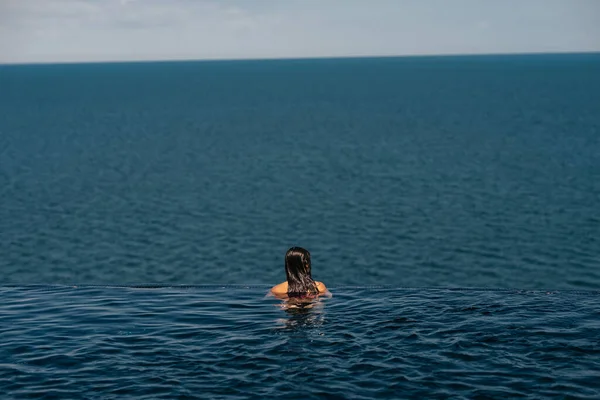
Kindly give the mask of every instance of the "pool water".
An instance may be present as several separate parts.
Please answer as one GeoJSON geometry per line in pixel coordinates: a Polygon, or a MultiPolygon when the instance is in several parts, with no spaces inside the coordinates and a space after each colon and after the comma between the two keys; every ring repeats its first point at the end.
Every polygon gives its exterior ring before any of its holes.
{"type": "Polygon", "coordinates": [[[0,288],[0,392],[15,398],[43,397],[48,398],[212,398],[245,399],[273,396],[291,399],[334,398],[539,398],[543,397],[600,398],[600,291],[544,291],[370,287],[333,287],[331,298],[325,298],[305,308],[285,308],[285,302],[265,296],[269,286],[152,286],[131,287],[79,286],[4,286],[0,288]]]}

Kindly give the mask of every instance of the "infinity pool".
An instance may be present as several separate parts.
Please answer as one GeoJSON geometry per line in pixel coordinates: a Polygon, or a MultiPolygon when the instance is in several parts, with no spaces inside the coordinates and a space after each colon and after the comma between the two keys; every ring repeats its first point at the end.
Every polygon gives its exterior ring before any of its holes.
{"type": "Polygon", "coordinates": [[[0,288],[0,392],[13,398],[44,396],[48,398],[222,398],[241,399],[271,396],[290,398],[420,398],[451,397],[486,398],[564,396],[576,398],[600,398],[600,291],[562,291],[558,292],[472,289],[422,289],[371,287],[332,287],[333,297],[314,304],[311,308],[287,309],[280,299],[265,298],[268,286],[145,286],[133,287],[5,286],[0,288]]]}

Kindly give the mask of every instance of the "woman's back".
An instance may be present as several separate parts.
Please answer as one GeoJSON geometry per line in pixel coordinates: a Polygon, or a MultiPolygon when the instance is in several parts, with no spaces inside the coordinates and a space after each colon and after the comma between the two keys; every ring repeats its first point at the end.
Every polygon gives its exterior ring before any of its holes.
{"type": "Polygon", "coordinates": [[[307,250],[300,247],[292,247],[286,252],[285,261],[286,281],[279,284],[273,287],[270,292],[274,295],[281,297],[297,298],[314,297],[318,296],[327,292],[327,289],[323,283],[314,281],[311,274],[311,259],[310,254],[307,250]]]}
{"type": "MultiPolygon", "coordinates": [[[[287,280],[271,288],[270,292],[274,295],[278,297],[288,297],[288,292],[289,286],[287,280]]],[[[325,285],[321,282],[315,281],[316,286],[318,291],[317,295],[321,295],[326,293],[327,289],[325,285]]],[[[310,295],[310,293],[305,293],[305,295],[310,295]]]]}

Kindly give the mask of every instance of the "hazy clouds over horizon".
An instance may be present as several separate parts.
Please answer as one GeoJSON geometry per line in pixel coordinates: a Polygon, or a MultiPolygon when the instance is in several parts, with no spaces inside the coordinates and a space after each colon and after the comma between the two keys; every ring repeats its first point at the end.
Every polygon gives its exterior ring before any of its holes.
{"type": "Polygon", "coordinates": [[[595,0],[354,0],[49,0],[0,0],[0,63],[133,60],[259,58],[385,55],[509,53],[600,51],[600,1],[595,0]]]}

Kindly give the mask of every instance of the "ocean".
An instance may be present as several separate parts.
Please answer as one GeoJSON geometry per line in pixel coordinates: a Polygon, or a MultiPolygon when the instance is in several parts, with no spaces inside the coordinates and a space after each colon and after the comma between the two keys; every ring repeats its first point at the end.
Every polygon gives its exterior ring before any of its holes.
{"type": "Polygon", "coordinates": [[[600,397],[600,299],[600,54],[522,55],[24,65],[0,65],[0,319],[0,391],[12,397],[99,398],[256,398],[281,395],[291,398],[405,398],[600,397]],[[312,254],[313,276],[326,284],[334,295],[305,310],[285,310],[276,300],[263,298],[270,286],[285,280],[282,257],[290,246],[305,246],[312,254]]]}

